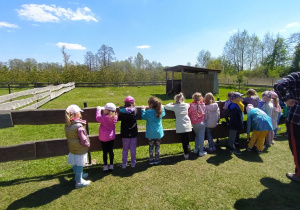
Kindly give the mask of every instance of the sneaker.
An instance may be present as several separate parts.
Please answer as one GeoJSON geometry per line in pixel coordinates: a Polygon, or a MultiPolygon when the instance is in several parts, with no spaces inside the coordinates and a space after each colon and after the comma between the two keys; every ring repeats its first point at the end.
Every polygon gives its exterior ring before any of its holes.
{"type": "Polygon", "coordinates": [[[111,163],[108,167],[109,170],[113,170],[114,169],[114,165],[112,164],[111,163]]]}
{"type": "Polygon", "coordinates": [[[149,163],[150,165],[154,165],[154,160],[150,160],[149,163]]]}
{"type": "Polygon", "coordinates": [[[214,147],[210,147],[206,150],[211,153],[216,151],[216,147],[215,146],[214,147]]]}
{"type": "Polygon", "coordinates": [[[122,164],[122,169],[126,169],[127,164],[122,164]]]}
{"type": "Polygon", "coordinates": [[[161,161],[161,159],[156,159],[154,162],[155,165],[159,164],[161,161]]]}
{"type": "Polygon", "coordinates": [[[273,145],[276,143],[273,141],[270,143],[273,145]]]}
{"type": "Polygon", "coordinates": [[[189,154],[184,154],[184,158],[187,159],[189,158],[189,154]]]}
{"type": "Polygon", "coordinates": [[[261,150],[257,150],[258,155],[259,154],[262,154],[262,151],[261,150]]]}
{"type": "Polygon", "coordinates": [[[286,173],[286,177],[289,179],[298,183],[300,183],[300,177],[295,174],[291,173],[286,173]]]}
{"type": "Polygon", "coordinates": [[[135,168],[136,164],[137,163],[132,163],[131,166],[131,168],[135,168]]]}
{"type": "Polygon", "coordinates": [[[246,151],[247,150],[248,151],[252,151],[252,148],[251,147],[247,147],[246,151]]]}
{"type": "Polygon", "coordinates": [[[81,179],[81,182],[75,184],[75,187],[76,189],[85,187],[89,185],[90,185],[91,182],[83,179],[81,179]]]}
{"type": "Polygon", "coordinates": [[[191,151],[190,145],[187,146],[188,151],[191,151]]]}
{"type": "Polygon", "coordinates": [[[205,151],[201,152],[199,152],[199,157],[203,157],[203,156],[207,155],[207,152],[205,151]]]}
{"type": "Polygon", "coordinates": [[[235,147],[238,148],[239,148],[239,142],[234,142],[235,147]]]}
{"type": "Polygon", "coordinates": [[[198,150],[194,149],[193,148],[193,153],[196,154],[198,154],[198,150]]]}
{"type": "Polygon", "coordinates": [[[103,171],[108,171],[108,165],[104,165],[103,167],[103,171]]]}
{"type": "Polygon", "coordinates": [[[84,179],[88,177],[88,173],[83,173],[82,176],[83,180],[84,179]]]}
{"type": "Polygon", "coordinates": [[[237,155],[241,154],[241,151],[238,149],[230,149],[230,152],[233,154],[237,155]]]}

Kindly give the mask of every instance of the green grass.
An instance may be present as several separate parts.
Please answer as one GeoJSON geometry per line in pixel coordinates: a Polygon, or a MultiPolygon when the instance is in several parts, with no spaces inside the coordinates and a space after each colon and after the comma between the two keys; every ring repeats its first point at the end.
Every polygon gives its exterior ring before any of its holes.
{"type": "MultiPolygon", "coordinates": [[[[28,161],[16,161],[4,163],[0,163],[0,209],[38,208],[43,209],[160,209],[276,209],[297,209],[300,204],[299,185],[294,183],[285,178],[285,173],[294,171],[293,158],[288,147],[287,137],[280,135],[274,146],[260,156],[253,152],[244,151],[246,144],[246,137],[242,134],[242,155],[238,156],[232,155],[225,149],[226,140],[221,140],[218,152],[204,157],[191,156],[190,160],[183,160],[182,146],[178,144],[161,144],[162,165],[149,167],[148,162],[148,148],[144,146],[137,149],[137,166],[133,169],[129,167],[125,170],[121,170],[122,149],[115,149],[115,170],[111,173],[102,173],[102,152],[92,152],[92,158],[96,160],[97,164],[85,169],[92,181],[91,186],[82,189],[74,190],[74,184],[73,173],[70,166],[66,164],[67,156],[28,161]]],[[[164,104],[172,101],[172,97],[164,96],[164,86],[154,86],[156,87],[122,88],[77,88],[46,104],[43,108],[64,108],[73,103],[80,105],[87,100],[88,106],[93,107],[104,104],[109,101],[122,104],[127,93],[135,97],[138,105],[146,104],[148,97],[154,94],[162,99],[164,104]],[[114,96],[109,95],[113,92],[114,96]]],[[[40,126],[18,126],[0,130],[0,145],[18,144],[25,141],[47,139],[64,137],[63,125],[44,125],[40,126]]],[[[174,120],[163,121],[164,128],[171,128],[175,126],[174,120]]],[[[99,125],[93,122],[90,126],[91,134],[97,134],[99,125]]],[[[230,89],[221,88],[220,93],[221,99],[225,99],[230,89]]],[[[144,122],[140,121],[138,125],[142,126],[144,122]]],[[[286,131],[282,125],[282,132],[286,131]]]]}

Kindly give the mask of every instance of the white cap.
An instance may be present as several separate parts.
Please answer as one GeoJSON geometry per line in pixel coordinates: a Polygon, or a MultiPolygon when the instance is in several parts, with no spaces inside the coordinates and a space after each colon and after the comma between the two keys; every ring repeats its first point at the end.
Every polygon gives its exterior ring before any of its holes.
{"type": "Polygon", "coordinates": [[[80,109],[82,108],[80,108],[76,105],[69,105],[71,106],[67,106],[69,107],[65,110],[71,114],[74,114],[78,112],[82,112],[84,111],[80,109]]]}
{"type": "Polygon", "coordinates": [[[247,114],[251,109],[255,108],[254,107],[252,104],[248,104],[246,107],[247,114]]]}
{"type": "Polygon", "coordinates": [[[111,103],[107,103],[104,108],[105,109],[112,111],[116,111],[116,107],[115,104],[111,103]]]}

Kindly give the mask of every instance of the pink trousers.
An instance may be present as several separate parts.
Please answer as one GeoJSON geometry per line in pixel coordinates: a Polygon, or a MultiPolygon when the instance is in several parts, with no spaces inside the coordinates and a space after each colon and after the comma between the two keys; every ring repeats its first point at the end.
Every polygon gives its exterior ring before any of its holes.
{"type": "Polygon", "coordinates": [[[137,141],[137,137],[133,138],[122,138],[123,150],[122,155],[123,155],[122,159],[123,165],[127,165],[128,150],[130,150],[131,154],[131,165],[134,166],[135,166],[136,162],[136,151],[137,141]]]}

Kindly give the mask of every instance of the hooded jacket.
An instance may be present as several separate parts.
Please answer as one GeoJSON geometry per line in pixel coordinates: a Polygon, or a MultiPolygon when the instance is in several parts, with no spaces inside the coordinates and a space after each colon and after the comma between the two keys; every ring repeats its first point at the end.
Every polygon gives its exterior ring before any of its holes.
{"type": "Polygon", "coordinates": [[[138,133],[137,122],[136,117],[137,119],[137,110],[135,107],[131,108],[127,107],[120,107],[120,112],[118,117],[121,122],[121,137],[124,138],[133,138],[137,137],[138,133]]]}
{"type": "Polygon", "coordinates": [[[242,130],[244,128],[243,123],[243,113],[240,108],[236,103],[232,103],[228,106],[229,112],[229,129],[236,130],[242,130]]]}
{"type": "Polygon", "coordinates": [[[176,120],[176,133],[192,132],[192,126],[191,121],[188,115],[188,110],[190,106],[188,103],[186,103],[176,104],[170,103],[165,106],[165,109],[170,110],[175,112],[176,120]]]}
{"type": "Polygon", "coordinates": [[[220,111],[219,107],[217,103],[211,103],[213,104],[206,105],[205,118],[206,127],[211,128],[215,128],[217,125],[219,121],[220,117],[220,111]]]}
{"type": "Polygon", "coordinates": [[[250,110],[247,115],[247,133],[249,134],[251,131],[251,129],[258,131],[263,131],[267,130],[268,131],[272,131],[273,129],[271,119],[265,112],[258,108],[254,108],[250,110]]]}
{"type": "Polygon", "coordinates": [[[99,140],[105,142],[115,139],[115,125],[117,122],[118,118],[117,114],[114,118],[110,118],[112,117],[108,115],[101,115],[101,109],[97,109],[96,114],[96,121],[102,124],[100,125],[99,130],[99,140]]]}
{"type": "Polygon", "coordinates": [[[159,139],[163,137],[164,135],[163,127],[162,126],[162,117],[165,116],[165,111],[163,107],[162,109],[162,114],[159,119],[156,116],[156,111],[153,109],[143,110],[142,108],[141,113],[141,118],[147,121],[146,124],[146,132],[145,137],[149,139],[159,139]]]}

